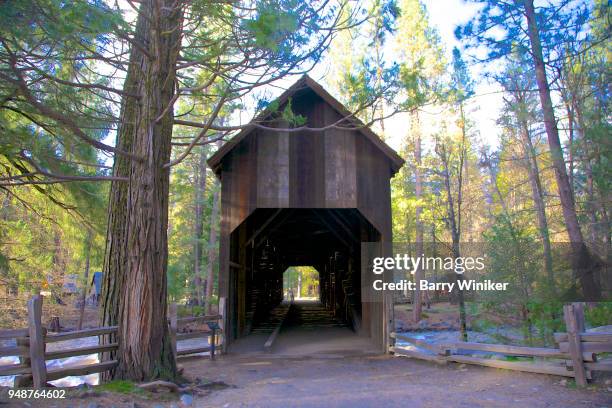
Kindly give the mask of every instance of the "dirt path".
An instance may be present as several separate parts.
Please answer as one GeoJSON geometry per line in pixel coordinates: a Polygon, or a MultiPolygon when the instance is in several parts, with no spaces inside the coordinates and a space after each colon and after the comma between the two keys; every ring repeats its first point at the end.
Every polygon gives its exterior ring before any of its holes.
{"type": "Polygon", "coordinates": [[[484,407],[612,407],[612,392],[572,389],[559,384],[560,379],[555,377],[452,364],[440,367],[424,362],[395,357],[367,355],[339,356],[336,351],[327,358],[321,353],[317,357],[279,358],[273,355],[227,356],[212,363],[204,361],[191,361],[184,364],[190,376],[226,382],[230,387],[213,393],[205,398],[195,400],[195,406],[208,407],[484,407]]]}

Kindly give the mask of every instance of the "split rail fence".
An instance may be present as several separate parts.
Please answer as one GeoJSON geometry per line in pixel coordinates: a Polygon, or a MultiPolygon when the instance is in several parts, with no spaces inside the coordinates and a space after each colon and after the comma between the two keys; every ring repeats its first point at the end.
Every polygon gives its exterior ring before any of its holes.
{"type": "MultiPolygon", "coordinates": [[[[48,368],[46,362],[50,360],[97,354],[99,359],[118,349],[118,342],[81,347],[69,347],[47,352],[46,344],[97,336],[110,336],[116,339],[118,334],[118,326],[89,328],[82,330],[53,333],[49,332],[42,324],[42,312],[43,298],[39,294],[28,300],[28,327],[21,329],[0,330],[0,340],[4,342],[14,340],[15,345],[0,347],[0,357],[16,356],[20,359],[18,364],[0,364],[0,376],[15,376],[14,386],[44,388],[48,382],[71,376],[82,376],[111,370],[117,366],[117,360],[111,359],[94,363],[86,363],[68,367],[48,368]]],[[[171,338],[176,358],[201,353],[208,353],[212,360],[223,344],[222,309],[218,315],[177,318],[176,304],[169,305],[169,325],[171,338]],[[177,347],[177,343],[195,338],[208,339],[208,346],[186,347],[177,347]],[[207,329],[190,329],[190,324],[207,324],[207,329]]]]}
{"type": "Polygon", "coordinates": [[[612,371],[612,360],[597,361],[597,353],[612,353],[612,332],[585,332],[583,304],[579,303],[564,305],[564,317],[567,329],[567,333],[555,333],[554,337],[558,348],[527,347],[508,345],[466,342],[446,343],[432,343],[403,334],[397,333],[391,333],[392,340],[400,340],[409,343],[418,349],[414,349],[396,345],[390,347],[390,351],[396,355],[420,359],[440,364],[452,362],[536,373],[562,376],[575,378],[576,384],[584,387],[592,377],[592,371],[612,371]],[[502,357],[532,357],[533,361],[510,361],[471,355],[470,352],[477,352],[494,353],[502,357]]]}

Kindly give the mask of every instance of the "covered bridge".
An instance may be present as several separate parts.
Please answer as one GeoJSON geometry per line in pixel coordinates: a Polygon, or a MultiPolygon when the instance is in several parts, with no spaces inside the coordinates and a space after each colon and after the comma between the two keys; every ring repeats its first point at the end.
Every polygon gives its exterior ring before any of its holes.
{"type": "Polygon", "coordinates": [[[227,343],[248,334],[254,321],[283,300],[283,273],[291,266],[313,266],[319,273],[320,300],[322,305],[360,334],[369,337],[380,350],[385,350],[387,334],[393,323],[392,301],[383,293],[365,294],[376,276],[362,270],[362,242],[371,242],[383,252],[392,239],[390,180],[403,164],[403,160],[373,132],[351,116],[349,111],[311,78],[304,76],[278,98],[271,109],[265,110],[246,128],[224,145],[207,162],[221,181],[221,212],[219,294],[225,301],[225,326],[227,343]],[[308,129],[293,129],[289,131],[280,114],[289,103],[295,115],[304,116],[308,129]]]}

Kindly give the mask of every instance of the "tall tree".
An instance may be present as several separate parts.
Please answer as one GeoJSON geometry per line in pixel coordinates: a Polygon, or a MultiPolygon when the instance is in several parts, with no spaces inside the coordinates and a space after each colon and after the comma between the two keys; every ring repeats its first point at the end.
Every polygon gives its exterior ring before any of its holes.
{"type": "Polygon", "coordinates": [[[207,169],[206,158],[207,160],[206,149],[200,149],[196,171],[195,184],[196,193],[195,198],[194,251],[194,289],[195,295],[193,300],[198,304],[204,304],[205,300],[205,291],[203,283],[205,281],[204,270],[202,264],[204,249],[204,230],[203,232],[204,218],[205,201],[207,182],[207,169]]]}
{"type": "MultiPolygon", "coordinates": [[[[462,135],[458,140],[454,140],[446,135],[440,137],[436,137],[435,143],[435,153],[440,165],[436,171],[442,180],[446,204],[446,220],[447,227],[451,234],[452,246],[452,256],[456,259],[461,257],[461,234],[462,220],[463,186],[464,159],[466,152],[466,138],[462,135]]],[[[456,293],[459,307],[459,316],[461,339],[464,341],[468,341],[466,312],[464,294],[463,289],[458,289],[456,293]]],[[[455,279],[457,283],[464,279],[462,274],[455,274],[455,279]]]]}
{"type": "MultiPolygon", "coordinates": [[[[441,77],[444,75],[445,67],[443,52],[438,33],[430,24],[426,8],[420,0],[404,0],[399,3],[400,13],[397,23],[396,47],[399,53],[399,68],[400,90],[402,96],[401,107],[409,112],[410,122],[408,137],[413,148],[413,165],[415,200],[415,249],[417,256],[422,255],[424,248],[424,231],[423,210],[424,188],[422,154],[423,133],[418,109],[425,104],[432,103],[439,99],[441,77]]],[[[421,319],[422,311],[422,294],[418,283],[413,294],[413,319],[416,323],[421,319]]],[[[423,269],[419,266],[414,272],[414,282],[420,282],[423,277],[423,269]]]]}
{"type": "MultiPolygon", "coordinates": [[[[206,297],[207,313],[212,314],[214,279],[214,273],[218,257],[218,243],[217,241],[220,217],[220,182],[215,177],[213,188],[213,199],[212,210],[210,218],[210,228],[208,244],[207,270],[206,289],[206,297]]],[[[221,144],[219,142],[216,147],[220,148],[221,144]]]]}
{"type": "Polygon", "coordinates": [[[544,127],[546,132],[564,218],[572,248],[572,266],[576,277],[581,284],[583,297],[588,300],[598,300],[601,294],[596,275],[599,264],[596,258],[587,247],[581,231],[566,167],[550,90],[550,82],[547,76],[544,46],[548,52],[560,41],[568,26],[583,26],[587,20],[589,9],[583,4],[576,5],[569,1],[563,1],[561,5],[547,5],[536,10],[533,0],[525,0],[515,3],[501,3],[488,0],[477,0],[484,5],[475,20],[456,30],[456,35],[460,38],[466,37],[472,40],[472,44],[483,44],[489,47],[488,60],[506,57],[512,52],[513,47],[521,47],[531,55],[543,116],[544,127]],[[504,33],[500,39],[499,29],[504,33]]]}
{"type": "Polygon", "coordinates": [[[556,295],[551,244],[543,190],[537,158],[538,154],[532,141],[531,128],[537,117],[535,97],[531,91],[534,85],[534,78],[533,71],[525,61],[525,56],[517,53],[502,74],[496,79],[502,85],[508,96],[504,97],[505,111],[513,117],[509,119],[508,127],[515,130],[519,135],[524,153],[525,163],[531,189],[531,195],[536,215],[540,237],[543,249],[544,269],[548,278],[548,284],[551,295],[556,295]]]}

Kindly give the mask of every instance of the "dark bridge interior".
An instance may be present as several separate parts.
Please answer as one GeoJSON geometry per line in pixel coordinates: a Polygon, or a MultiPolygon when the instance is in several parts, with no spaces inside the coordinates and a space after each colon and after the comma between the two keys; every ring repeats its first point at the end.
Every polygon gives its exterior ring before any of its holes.
{"type": "Polygon", "coordinates": [[[380,233],[355,209],[257,209],[230,235],[230,267],[228,312],[232,316],[228,334],[234,339],[248,334],[270,315],[271,311],[283,301],[283,273],[289,266],[311,265],[319,272],[320,306],[337,320],[344,323],[355,331],[359,331],[363,317],[361,298],[360,253],[362,241],[380,241],[380,233]]]}

